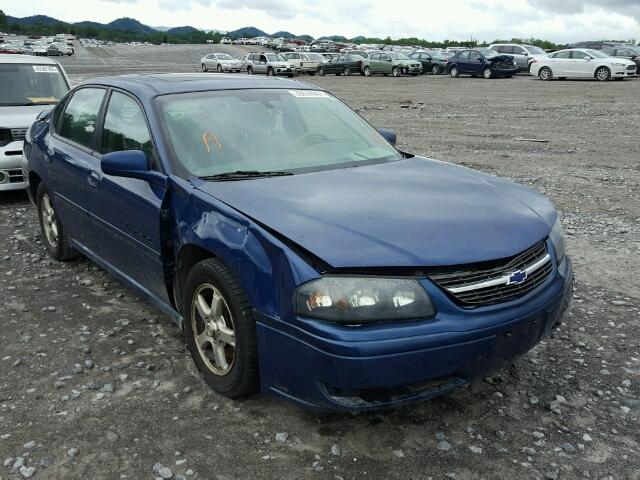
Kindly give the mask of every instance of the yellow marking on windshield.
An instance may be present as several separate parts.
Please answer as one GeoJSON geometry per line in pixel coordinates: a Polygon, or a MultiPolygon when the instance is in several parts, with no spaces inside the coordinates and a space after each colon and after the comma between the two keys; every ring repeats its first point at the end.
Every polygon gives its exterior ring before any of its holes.
{"type": "Polygon", "coordinates": [[[56,102],[60,101],[57,98],[53,97],[28,97],[28,100],[32,102],[32,103],[51,102],[56,102]]]}
{"type": "Polygon", "coordinates": [[[223,148],[217,137],[213,133],[209,132],[204,132],[202,136],[202,140],[205,146],[208,153],[211,153],[211,149],[209,145],[209,140],[213,140],[215,142],[219,149],[223,148]]]}

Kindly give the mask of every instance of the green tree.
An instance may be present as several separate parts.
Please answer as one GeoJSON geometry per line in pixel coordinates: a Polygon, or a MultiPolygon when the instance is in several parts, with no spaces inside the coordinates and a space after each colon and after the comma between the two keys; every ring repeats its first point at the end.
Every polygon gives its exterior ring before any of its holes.
{"type": "Polygon", "coordinates": [[[1,11],[0,9],[0,25],[2,26],[6,26],[6,16],[2,9],[1,11]]]}

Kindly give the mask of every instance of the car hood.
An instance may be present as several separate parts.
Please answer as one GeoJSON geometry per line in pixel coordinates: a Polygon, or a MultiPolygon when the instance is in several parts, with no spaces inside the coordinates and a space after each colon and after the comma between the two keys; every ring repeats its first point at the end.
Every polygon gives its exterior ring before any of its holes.
{"type": "Polygon", "coordinates": [[[505,61],[511,61],[511,63],[514,59],[514,57],[510,55],[493,55],[495,56],[487,57],[487,60],[492,61],[504,62],[505,61]]]}
{"type": "Polygon", "coordinates": [[[499,178],[454,165],[418,157],[395,162],[288,176],[237,181],[208,182],[193,180],[195,186],[297,244],[335,268],[437,266],[470,263],[508,257],[524,251],[548,235],[557,215],[555,208],[545,197],[531,190],[499,178]]]}
{"type": "Polygon", "coordinates": [[[32,106],[0,106],[0,127],[9,128],[26,128],[31,126],[40,112],[50,110],[56,105],[34,105],[32,106]]]}

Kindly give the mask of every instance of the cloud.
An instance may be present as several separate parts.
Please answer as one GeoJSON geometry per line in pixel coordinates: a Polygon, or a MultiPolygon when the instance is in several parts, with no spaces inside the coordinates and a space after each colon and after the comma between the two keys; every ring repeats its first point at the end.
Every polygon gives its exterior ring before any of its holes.
{"type": "MultiPolygon", "coordinates": [[[[228,10],[242,10],[244,9],[262,12],[271,17],[276,18],[289,19],[294,18],[297,12],[290,3],[282,0],[246,0],[242,1],[232,0],[161,0],[157,3],[162,9],[169,10],[191,10],[194,5],[200,5],[205,7],[212,6],[228,10]]],[[[116,1],[137,1],[135,0],[113,0],[116,1]]]]}
{"type": "Polygon", "coordinates": [[[529,0],[531,5],[554,13],[569,15],[586,13],[593,10],[600,9],[606,11],[613,12],[632,17],[640,22],[640,3],[636,0],[529,0]]]}
{"type": "MultiPolygon", "coordinates": [[[[214,3],[213,0],[159,0],[158,5],[161,9],[166,10],[174,11],[179,10],[190,11],[194,5],[199,5],[207,7],[214,3]]],[[[136,0],[107,0],[110,1],[138,1],[136,0]]]]}

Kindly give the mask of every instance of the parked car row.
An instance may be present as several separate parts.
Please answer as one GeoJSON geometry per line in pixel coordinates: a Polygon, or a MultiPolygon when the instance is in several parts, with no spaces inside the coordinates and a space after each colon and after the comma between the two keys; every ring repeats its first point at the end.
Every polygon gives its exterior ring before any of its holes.
{"type": "Polygon", "coordinates": [[[27,39],[23,41],[16,40],[0,41],[0,53],[7,54],[20,54],[42,56],[58,56],[73,55],[75,52],[72,42],[62,38],[57,37],[54,39],[49,38],[31,39],[27,39]]]}

